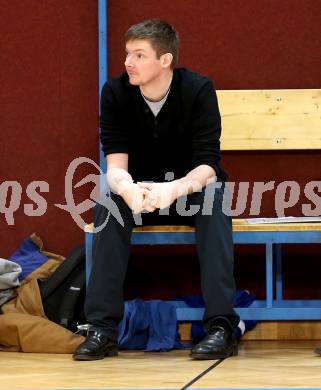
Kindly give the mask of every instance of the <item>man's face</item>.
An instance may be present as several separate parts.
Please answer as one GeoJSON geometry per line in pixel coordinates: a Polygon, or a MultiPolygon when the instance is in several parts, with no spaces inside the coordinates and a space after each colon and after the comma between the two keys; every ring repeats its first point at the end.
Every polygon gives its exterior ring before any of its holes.
{"type": "Polygon", "coordinates": [[[143,86],[151,82],[157,78],[163,70],[162,63],[162,56],[158,59],[155,51],[148,40],[134,39],[136,40],[131,40],[126,43],[126,55],[125,66],[129,77],[129,81],[132,85],[136,85],[143,86]]]}

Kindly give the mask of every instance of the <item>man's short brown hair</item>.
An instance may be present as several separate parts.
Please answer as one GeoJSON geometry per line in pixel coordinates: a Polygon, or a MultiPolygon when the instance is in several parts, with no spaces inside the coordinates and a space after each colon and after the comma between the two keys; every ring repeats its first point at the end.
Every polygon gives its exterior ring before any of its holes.
{"type": "Polygon", "coordinates": [[[143,39],[148,40],[153,48],[156,52],[157,58],[166,53],[170,53],[174,56],[171,65],[171,69],[174,69],[176,65],[178,60],[179,38],[177,31],[168,23],[164,21],[156,19],[149,20],[143,21],[130,27],[125,34],[125,41],[127,42],[131,40],[139,39],[143,39]]]}

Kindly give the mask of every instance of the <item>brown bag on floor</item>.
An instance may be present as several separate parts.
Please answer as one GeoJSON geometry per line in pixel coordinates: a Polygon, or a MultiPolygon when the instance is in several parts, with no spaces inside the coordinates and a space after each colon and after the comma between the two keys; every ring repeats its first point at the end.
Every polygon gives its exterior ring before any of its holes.
{"type": "Polygon", "coordinates": [[[73,353],[76,348],[85,338],[75,334],[48,319],[44,312],[39,289],[37,279],[44,280],[49,277],[64,259],[62,256],[43,251],[43,245],[41,239],[35,234],[31,236],[33,240],[39,247],[50,259],[24,279],[21,285],[16,291],[16,296],[1,307],[2,314],[0,316],[0,350],[7,351],[37,352],[46,353],[73,353]]]}

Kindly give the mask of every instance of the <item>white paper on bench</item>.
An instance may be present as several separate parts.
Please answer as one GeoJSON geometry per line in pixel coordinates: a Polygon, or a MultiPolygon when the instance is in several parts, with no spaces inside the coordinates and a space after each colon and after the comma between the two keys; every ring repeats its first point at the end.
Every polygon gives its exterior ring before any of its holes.
{"type": "Polygon", "coordinates": [[[266,224],[285,223],[295,223],[316,222],[321,222],[321,217],[273,217],[269,218],[250,218],[245,220],[250,224],[266,224]]]}

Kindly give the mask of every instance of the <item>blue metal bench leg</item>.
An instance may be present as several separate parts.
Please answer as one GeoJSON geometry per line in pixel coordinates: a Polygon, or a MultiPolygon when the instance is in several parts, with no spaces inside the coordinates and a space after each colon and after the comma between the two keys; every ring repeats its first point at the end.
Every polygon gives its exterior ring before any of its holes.
{"type": "Polygon", "coordinates": [[[92,248],[93,234],[91,233],[86,232],[85,235],[85,241],[86,259],[86,285],[88,285],[89,278],[92,266],[92,248]]]}
{"type": "Polygon", "coordinates": [[[283,290],[282,269],[282,244],[275,244],[274,247],[275,260],[276,270],[276,302],[279,303],[283,300],[283,290]]]}
{"type": "Polygon", "coordinates": [[[273,304],[273,244],[271,243],[267,243],[266,246],[266,307],[271,308],[273,304]]]}

